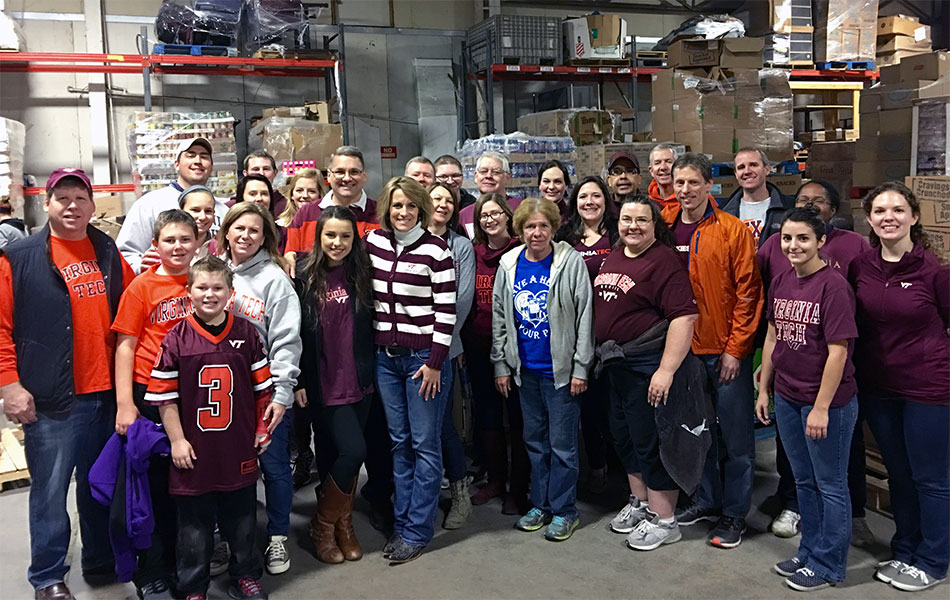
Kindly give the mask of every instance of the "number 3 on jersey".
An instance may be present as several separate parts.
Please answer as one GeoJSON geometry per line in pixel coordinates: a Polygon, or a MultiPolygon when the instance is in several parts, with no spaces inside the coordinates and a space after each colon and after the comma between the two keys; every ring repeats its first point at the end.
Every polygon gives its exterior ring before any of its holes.
{"type": "Polygon", "coordinates": [[[232,418],[232,390],[233,382],[232,371],[228,365],[205,365],[199,373],[199,387],[208,389],[208,400],[209,406],[197,409],[197,423],[200,430],[205,431],[224,431],[230,426],[232,418]]]}

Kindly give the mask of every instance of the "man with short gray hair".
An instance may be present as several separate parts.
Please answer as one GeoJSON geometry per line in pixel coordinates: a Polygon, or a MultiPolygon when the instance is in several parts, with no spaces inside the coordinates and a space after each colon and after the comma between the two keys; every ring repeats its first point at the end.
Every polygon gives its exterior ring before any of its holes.
{"type": "MultiPolygon", "coordinates": [[[[511,179],[510,168],[508,158],[502,154],[495,152],[486,152],[480,156],[476,164],[475,181],[479,194],[490,193],[497,193],[506,195],[510,207],[513,212],[520,203],[520,199],[512,198],[506,194],[506,188],[511,179]]],[[[459,213],[459,224],[470,238],[474,238],[474,204],[462,209],[459,213]]]]}
{"type": "Polygon", "coordinates": [[[661,209],[678,204],[673,186],[672,165],[678,157],[676,146],[670,143],[664,142],[655,146],[650,152],[648,169],[652,178],[648,188],[649,198],[661,209]]]}
{"type": "Polygon", "coordinates": [[[425,188],[432,184],[435,180],[435,169],[431,160],[424,156],[420,155],[412,158],[406,163],[405,172],[405,176],[409,177],[415,180],[425,188]]]}

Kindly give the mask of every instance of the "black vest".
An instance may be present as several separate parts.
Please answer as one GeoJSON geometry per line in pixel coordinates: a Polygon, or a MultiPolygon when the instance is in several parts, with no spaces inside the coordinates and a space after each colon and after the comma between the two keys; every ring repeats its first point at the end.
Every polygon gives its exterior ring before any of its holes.
{"type": "MultiPolygon", "coordinates": [[[[37,412],[48,414],[60,414],[69,412],[76,400],[73,372],[73,325],[69,292],[63,277],[51,258],[50,247],[50,231],[48,225],[39,232],[5,247],[0,253],[8,258],[11,268],[14,299],[13,322],[13,333],[20,384],[33,395],[37,412]]],[[[106,289],[111,319],[115,316],[123,289],[121,255],[112,239],[94,227],[87,226],[87,235],[93,246],[106,289]]]]}

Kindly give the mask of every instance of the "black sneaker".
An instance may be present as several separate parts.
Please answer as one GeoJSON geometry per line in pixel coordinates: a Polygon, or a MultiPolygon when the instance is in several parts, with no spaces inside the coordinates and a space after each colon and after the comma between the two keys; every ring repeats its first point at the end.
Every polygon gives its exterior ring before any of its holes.
{"type": "Polygon", "coordinates": [[[146,584],[136,590],[139,598],[143,600],[172,600],[174,597],[167,581],[160,579],[146,584]]]}
{"type": "Polygon", "coordinates": [[[417,546],[408,544],[400,539],[396,546],[390,554],[388,558],[391,565],[406,563],[416,559],[420,556],[425,546],[417,546]]]}
{"type": "Polygon", "coordinates": [[[295,489],[299,489],[311,481],[312,477],[311,472],[311,468],[314,458],[314,454],[308,448],[298,454],[294,462],[292,476],[293,484],[295,489]]]}
{"type": "Polygon", "coordinates": [[[730,549],[738,546],[741,542],[741,536],[746,530],[745,520],[743,518],[731,517],[723,515],[719,520],[716,525],[710,533],[707,539],[710,544],[719,548],[730,549]]]}
{"type": "Polygon", "coordinates": [[[678,525],[683,526],[689,526],[697,523],[701,521],[716,521],[719,517],[718,512],[713,510],[702,507],[694,503],[684,509],[678,509],[675,514],[678,525]]]}

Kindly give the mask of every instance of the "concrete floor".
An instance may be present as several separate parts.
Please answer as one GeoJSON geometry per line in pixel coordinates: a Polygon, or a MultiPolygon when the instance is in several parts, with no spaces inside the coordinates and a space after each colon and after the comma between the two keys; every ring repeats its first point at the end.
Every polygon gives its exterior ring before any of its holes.
{"type": "MultiPolygon", "coordinates": [[[[263,585],[272,598],[386,598],[390,599],[497,598],[771,598],[796,596],[769,567],[795,554],[799,538],[780,539],[765,531],[770,520],[757,508],[775,488],[773,440],[759,441],[754,508],[748,519],[750,530],[738,548],[726,551],[706,545],[707,524],[683,528],[684,541],[643,554],[624,548],[624,536],[611,533],[604,528],[625,500],[624,477],[614,474],[610,493],[595,498],[580,490],[581,526],[570,540],[562,543],[546,542],[540,532],[529,534],[512,529],[514,518],[500,514],[499,500],[477,508],[464,528],[451,532],[439,528],[427,552],[414,562],[392,568],[379,555],[385,539],[368,525],[365,501],[356,499],[355,527],[366,554],[361,561],[333,566],[321,563],[313,556],[306,526],[316,506],[311,486],[296,492],[289,547],[292,557],[292,570],[278,577],[264,576],[263,585]]],[[[0,565],[0,600],[29,599],[33,593],[24,576],[29,562],[27,515],[28,488],[0,493],[0,531],[6,532],[0,565]]],[[[875,564],[890,557],[886,542],[894,530],[891,521],[871,512],[868,520],[880,543],[870,551],[851,548],[847,579],[842,585],[819,592],[820,598],[896,598],[908,595],[872,579],[875,564]]],[[[69,560],[77,566],[67,582],[79,600],[136,598],[131,583],[90,588],[78,574],[78,546],[75,534],[69,560]]],[[[210,597],[226,598],[226,575],[213,581],[210,597]]],[[[922,598],[947,598],[949,589],[945,583],[918,595],[922,598]]],[[[261,524],[265,516],[261,507],[258,519],[261,524]]],[[[75,516],[75,503],[70,499],[70,509],[75,516]]]]}

